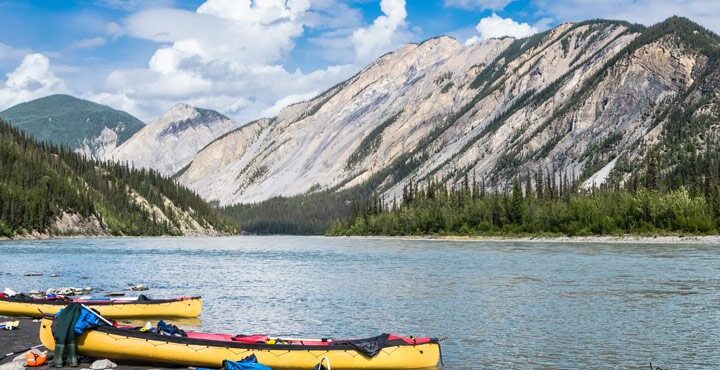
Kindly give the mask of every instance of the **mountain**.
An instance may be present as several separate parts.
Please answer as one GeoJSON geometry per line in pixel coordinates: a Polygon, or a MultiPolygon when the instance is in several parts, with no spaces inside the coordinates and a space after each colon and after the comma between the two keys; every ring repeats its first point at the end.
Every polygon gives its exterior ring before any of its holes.
{"type": "Polygon", "coordinates": [[[683,171],[677,164],[691,163],[705,152],[717,150],[720,94],[720,39],[714,34],[684,18],[674,17],[651,27],[601,20],[565,24],[525,39],[502,38],[464,45],[449,37],[437,37],[418,44],[410,44],[381,57],[352,78],[310,100],[284,108],[276,118],[256,121],[219,138],[200,151],[178,180],[205,198],[226,205],[260,202],[276,196],[293,196],[292,205],[344,196],[347,203],[358,194],[377,192],[386,203],[400,198],[406,186],[433,180],[451,187],[461,185],[468,177],[478,179],[487,189],[506,190],[515,179],[534,181],[539,172],[550,181],[576,180],[588,187],[628,182],[635,170],[644,173],[650,160],[656,172],[683,171]]]}
{"type": "Polygon", "coordinates": [[[202,148],[215,139],[238,126],[234,121],[215,111],[192,107],[186,104],[177,104],[157,119],[149,123],[127,141],[111,152],[108,158],[120,162],[127,162],[133,166],[140,168],[154,169],[167,176],[171,176],[190,163],[193,158],[202,148]]]}
{"type": "Polygon", "coordinates": [[[117,110],[107,106],[65,95],[53,95],[16,105],[0,113],[1,118],[26,132],[38,140],[47,141],[73,149],[93,159],[102,159],[108,153],[127,140],[145,125],[140,120],[125,112],[117,110]]]}
{"type": "Polygon", "coordinates": [[[235,228],[221,217],[196,194],[154,171],[134,170],[124,165],[92,160],[70,150],[44,142],[39,143],[0,119],[0,181],[0,237],[28,236],[35,237],[59,235],[214,235],[234,232],[235,228]]]}

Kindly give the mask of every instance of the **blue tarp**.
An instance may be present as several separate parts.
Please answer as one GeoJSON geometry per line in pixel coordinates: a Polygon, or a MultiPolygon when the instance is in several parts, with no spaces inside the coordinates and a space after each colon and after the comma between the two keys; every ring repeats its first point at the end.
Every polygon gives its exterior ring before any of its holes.
{"type": "Polygon", "coordinates": [[[97,328],[103,324],[97,315],[93,314],[83,307],[80,311],[79,315],[75,323],[74,328],[76,335],[81,335],[86,331],[90,329],[97,328]]]}
{"type": "Polygon", "coordinates": [[[258,363],[256,356],[254,354],[245,358],[240,361],[233,361],[227,360],[223,361],[223,366],[225,370],[273,370],[269,367],[258,363]]]}

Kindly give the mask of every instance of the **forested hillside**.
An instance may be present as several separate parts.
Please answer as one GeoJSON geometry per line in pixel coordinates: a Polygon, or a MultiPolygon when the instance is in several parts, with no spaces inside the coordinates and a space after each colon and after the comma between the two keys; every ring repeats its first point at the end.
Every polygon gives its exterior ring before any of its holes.
{"type": "Polygon", "coordinates": [[[231,233],[236,231],[235,227],[220,216],[197,195],[171,180],[153,171],[129,169],[126,165],[88,160],[69,149],[46,143],[39,143],[6,122],[0,120],[0,236],[8,237],[34,233],[54,235],[77,234],[106,235],[166,235],[231,233]]]}
{"type": "Polygon", "coordinates": [[[139,130],[144,127],[144,123],[137,118],[123,111],[117,110],[108,106],[62,94],[57,94],[22,103],[0,112],[0,117],[40,141],[45,141],[75,150],[95,159],[101,159],[116,147],[126,141],[139,130]]]}
{"type": "Polygon", "coordinates": [[[350,217],[350,200],[359,201],[357,197],[350,196],[345,193],[324,192],[290,197],[276,197],[257,204],[242,204],[220,208],[221,212],[242,225],[243,231],[251,233],[262,234],[320,235],[325,233],[333,221],[350,217]]]}

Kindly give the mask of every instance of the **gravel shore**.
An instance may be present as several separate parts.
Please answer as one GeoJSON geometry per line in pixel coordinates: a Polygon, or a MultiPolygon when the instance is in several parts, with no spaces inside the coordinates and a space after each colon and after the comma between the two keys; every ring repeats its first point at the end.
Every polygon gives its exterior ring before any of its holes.
{"type": "MultiPolygon", "coordinates": [[[[41,344],[39,338],[39,332],[40,326],[39,322],[35,322],[31,319],[17,319],[0,316],[0,322],[15,320],[20,320],[19,328],[10,331],[0,330],[0,358],[9,352],[21,351],[35,345],[41,344]]],[[[112,361],[118,364],[117,370],[138,370],[161,369],[179,369],[164,367],[167,365],[156,366],[152,364],[142,364],[114,361],[112,361]]],[[[94,358],[81,357],[79,369],[88,369],[94,360],[98,360],[94,358]]],[[[5,364],[12,361],[17,355],[12,355],[0,361],[0,365],[5,364]]],[[[47,365],[37,368],[40,369],[50,369],[47,365]]],[[[38,350],[46,350],[43,346],[38,350]]],[[[49,350],[49,359],[52,353],[49,350]]]]}

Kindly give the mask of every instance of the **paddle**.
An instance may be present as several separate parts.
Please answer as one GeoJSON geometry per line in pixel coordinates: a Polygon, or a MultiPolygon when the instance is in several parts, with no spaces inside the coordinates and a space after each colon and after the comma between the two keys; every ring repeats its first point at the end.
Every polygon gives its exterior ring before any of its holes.
{"type": "Polygon", "coordinates": [[[1,361],[10,356],[22,353],[33,349],[38,348],[44,346],[41,344],[39,345],[33,346],[19,351],[8,353],[1,357],[0,356],[0,361],[1,361]]]}

